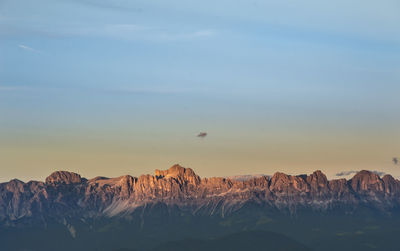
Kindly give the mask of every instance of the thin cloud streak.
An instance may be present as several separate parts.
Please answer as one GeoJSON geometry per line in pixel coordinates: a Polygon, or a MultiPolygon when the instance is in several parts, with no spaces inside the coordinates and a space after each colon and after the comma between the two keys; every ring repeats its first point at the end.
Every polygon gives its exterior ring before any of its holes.
{"type": "Polygon", "coordinates": [[[18,47],[24,50],[33,52],[38,53],[42,52],[31,47],[21,44],[19,44],[18,47]]]}
{"type": "Polygon", "coordinates": [[[14,91],[27,90],[30,88],[23,86],[8,86],[0,85],[0,91],[14,91]]]}
{"type": "Polygon", "coordinates": [[[342,176],[346,176],[357,173],[357,171],[344,171],[337,173],[336,176],[341,177],[342,176]]]}
{"type": "Polygon", "coordinates": [[[100,90],[103,92],[114,93],[122,94],[143,95],[168,95],[183,94],[188,93],[187,91],[183,90],[174,89],[160,88],[147,88],[149,89],[143,88],[114,88],[112,89],[104,89],[100,90]]]}
{"type": "Polygon", "coordinates": [[[379,171],[373,170],[375,171],[371,171],[374,173],[378,175],[378,176],[382,176],[386,174],[385,172],[379,171]]]}
{"type": "Polygon", "coordinates": [[[11,87],[5,86],[0,86],[0,91],[11,91],[18,90],[18,88],[11,87]]]}
{"type": "Polygon", "coordinates": [[[146,40],[156,42],[163,42],[195,39],[206,38],[214,36],[217,34],[217,31],[212,29],[204,29],[181,32],[167,30],[163,28],[157,27],[146,26],[135,24],[110,24],[100,27],[96,27],[92,29],[85,29],[77,32],[78,34],[86,36],[102,36],[116,39],[131,40],[146,40]]]}
{"type": "Polygon", "coordinates": [[[118,3],[118,2],[109,1],[105,1],[93,0],[95,1],[89,0],[72,0],[72,2],[76,2],[76,4],[85,5],[90,7],[95,7],[107,10],[113,10],[127,12],[141,12],[142,10],[143,9],[139,8],[126,4],[123,4],[123,2],[118,3]]]}
{"type": "MultiPolygon", "coordinates": [[[[336,176],[340,177],[345,176],[347,176],[358,173],[360,171],[351,170],[349,171],[343,171],[336,174],[336,176]]],[[[370,171],[372,172],[378,175],[378,176],[382,176],[386,174],[386,173],[381,171],[373,170],[374,171],[370,171]]]]}
{"type": "MultiPolygon", "coordinates": [[[[66,27],[61,31],[55,27],[51,28],[31,29],[22,29],[18,32],[33,34],[41,37],[45,36],[55,38],[105,38],[119,40],[134,41],[143,40],[141,41],[159,42],[182,41],[210,38],[215,36],[219,33],[213,29],[204,28],[181,31],[174,29],[162,27],[141,25],[142,24],[126,23],[120,24],[106,24],[102,25],[80,26],[72,25],[66,27]]],[[[19,44],[18,47],[24,50],[39,53],[42,52],[29,46],[23,44],[19,44]]],[[[0,26],[0,35],[7,36],[7,34],[2,34],[1,24],[0,26]]],[[[18,31],[17,27],[13,27],[13,29],[18,31]]]]}
{"type": "Polygon", "coordinates": [[[146,26],[134,24],[110,24],[104,26],[105,30],[113,31],[130,32],[128,31],[134,32],[148,30],[154,29],[154,28],[146,26]]]}

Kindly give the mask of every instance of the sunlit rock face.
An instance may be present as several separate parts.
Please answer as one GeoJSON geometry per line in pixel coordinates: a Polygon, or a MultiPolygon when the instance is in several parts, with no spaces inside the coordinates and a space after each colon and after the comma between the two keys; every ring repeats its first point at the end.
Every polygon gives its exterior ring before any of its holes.
{"type": "Polygon", "coordinates": [[[43,182],[33,181],[26,183],[16,180],[0,184],[0,224],[13,224],[22,219],[30,219],[35,222],[39,219],[44,222],[47,218],[61,219],[67,217],[124,217],[133,213],[137,210],[144,210],[151,205],[161,205],[172,210],[182,210],[193,215],[226,215],[240,210],[248,204],[255,205],[264,210],[285,210],[289,213],[296,213],[297,209],[329,212],[338,208],[345,208],[350,211],[354,211],[360,206],[365,204],[383,213],[389,213],[400,206],[400,181],[395,179],[391,175],[386,175],[382,178],[370,171],[361,171],[349,180],[342,179],[330,180],[319,170],[309,175],[289,175],[277,172],[272,177],[266,176],[260,176],[248,178],[241,180],[217,177],[209,178],[201,178],[191,169],[176,165],[166,170],[155,170],[155,175],[143,175],[139,177],[134,177],[127,175],[115,178],[97,177],[88,180],[75,173],[63,171],[54,172],[43,182]]]}
{"type": "Polygon", "coordinates": [[[364,170],[359,172],[351,179],[351,186],[353,190],[358,192],[363,191],[369,192],[370,191],[379,192],[383,192],[384,190],[384,186],[385,186],[384,182],[377,174],[367,171],[364,170]]]}
{"type": "Polygon", "coordinates": [[[80,175],[72,172],[62,171],[56,171],[46,178],[45,183],[48,184],[68,184],[81,183],[85,181],[86,181],[86,179],[82,179],[80,175]]]}

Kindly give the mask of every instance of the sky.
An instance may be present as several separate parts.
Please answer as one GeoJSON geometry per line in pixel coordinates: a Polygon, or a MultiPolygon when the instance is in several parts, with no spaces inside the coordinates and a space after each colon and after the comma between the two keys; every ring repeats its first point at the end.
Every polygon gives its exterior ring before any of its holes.
{"type": "Polygon", "coordinates": [[[394,165],[391,158],[400,156],[400,2],[396,0],[316,1],[276,0],[272,1],[226,0],[213,1],[141,0],[0,0],[0,182],[16,178],[23,180],[42,180],[55,170],[66,170],[80,173],[84,177],[152,174],[155,169],[166,169],[176,163],[192,168],[202,177],[248,174],[272,174],[278,171],[294,174],[310,173],[319,168],[330,178],[342,178],[336,175],[364,169],[380,171],[400,178],[400,165],[394,165]],[[195,137],[201,132],[207,132],[207,137],[195,137]]]}

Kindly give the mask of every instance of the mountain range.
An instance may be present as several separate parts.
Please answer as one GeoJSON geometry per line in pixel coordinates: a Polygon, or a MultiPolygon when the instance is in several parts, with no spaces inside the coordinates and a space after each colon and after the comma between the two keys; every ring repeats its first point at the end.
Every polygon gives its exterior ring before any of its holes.
{"type": "MultiPolygon", "coordinates": [[[[257,229],[268,230],[294,237],[317,249],[325,246],[311,239],[305,234],[327,223],[336,237],[340,236],[340,225],[344,230],[363,233],[366,237],[370,227],[377,222],[397,222],[400,205],[400,181],[389,175],[380,176],[373,172],[364,170],[357,173],[350,179],[338,179],[330,180],[320,171],[316,171],[309,175],[289,175],[278,172],[271,176],[260,175],[231,178],[216,177],[210,178],[201,178],[191,169],[176,164],[167,170],[155,170],[154,175],[142,175],[136,178],[128,175],[115,178],[97,177],[88,180],[76,173],[64,171],[55,171],[43,181],[30,181],[26,183],[16,179],[0,184],[0,241],[6,244],[9,250],[50,250],[42,243],[35,243],[46,233],[60,242],[68,242],[70,246],[66,250],[88,250],[114,250],[115,246],[109,243],[119,243],[117,248],[130,248],[132,235],[136,235],[135,247],[140,249],[153,248],[164,241],[179,240],[183,237],[213,238],[224,234],[257,229]],[[86,243],[100,239],[106,240],[111,246],[98,241],[99,245],[95,247],[86,243]],[[11,240],[17,236],[26,240],[26,245],[11,240]],[[361,220],[356,228],[355,218],[361,220]],[[307,226],[306,231],[301,230],[303,226],[307,226]],[[337,226],[338,221],[344,223],[337,226]],[[118,236],[110,237],[110,233],[118,236]],[[357,230],[358,226],[364,229],[357,230]]],[[[361,239],[361,250],[368,250],[361,239]]]]}

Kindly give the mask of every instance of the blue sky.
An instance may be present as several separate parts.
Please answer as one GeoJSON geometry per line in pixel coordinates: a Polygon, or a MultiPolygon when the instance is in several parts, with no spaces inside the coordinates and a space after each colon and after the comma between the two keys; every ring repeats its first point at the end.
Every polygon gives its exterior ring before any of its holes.
{"type": "Polygon", "coordinates": [[[391,158],[400,154],[400,98],[400,3],[395,1],[220,1],[37,0],[1,0],[0,5],[0,164],[5,180],[14,177],[41,179],[54,169],[65,169],[79,172],[87,176],[151,173],[156,168],[163,169],[175,163],[181,163],[206,176],[285,171],[289,173],[309,172],[320,168],[331,176],[337,172],[356,169],[374,169],[400,175],[398,168],[390,163],[391,158]],[[210,136],[200,141],[194,136],[200,131],[208,131],[210,136]]]}

